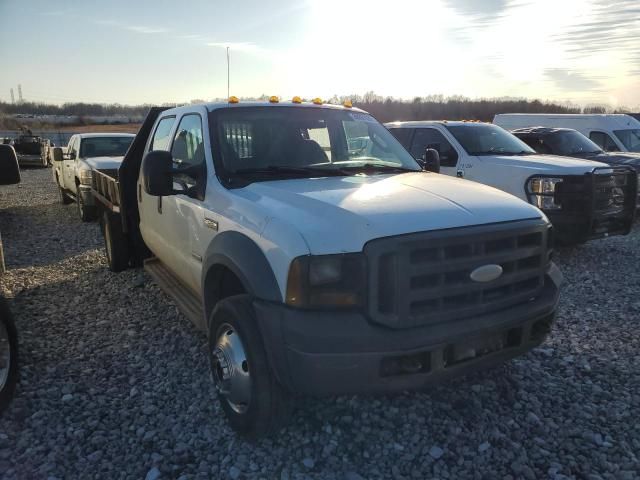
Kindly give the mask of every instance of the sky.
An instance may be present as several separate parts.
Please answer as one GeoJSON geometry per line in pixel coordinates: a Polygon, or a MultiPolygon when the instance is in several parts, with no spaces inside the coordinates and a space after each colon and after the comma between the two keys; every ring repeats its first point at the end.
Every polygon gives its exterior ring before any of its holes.
{"type": "Polygon", "coordinates": [[[246,98],[265,95],[316,97],[325,98],[369,92],[406,99],[435,94],[474,97],[525,97],[587,105],[604,104],[614,107],[640,107],[640,0],[307,0],[297,1],[271,0],[126,0],[0,0],[0,100],[10,101],[10,89],[21,85],[24,100],[60,103],[77,101],[130,104],[176,102],[227,97],[226,46],[230,47],[230,94],[246,98]]]}

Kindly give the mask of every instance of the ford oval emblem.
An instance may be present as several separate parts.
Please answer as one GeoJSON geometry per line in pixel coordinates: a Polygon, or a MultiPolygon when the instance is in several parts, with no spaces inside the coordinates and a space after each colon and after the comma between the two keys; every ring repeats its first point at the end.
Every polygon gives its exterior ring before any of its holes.
{"type": "Polygon", "coordinates": [[[470,273],[470,277],[472,281],[479,282],[489,282],[495,280],[501,276],[503,272],[503,268],[499,265],[495,264],[488,264],[475,269],[470,273]]]}

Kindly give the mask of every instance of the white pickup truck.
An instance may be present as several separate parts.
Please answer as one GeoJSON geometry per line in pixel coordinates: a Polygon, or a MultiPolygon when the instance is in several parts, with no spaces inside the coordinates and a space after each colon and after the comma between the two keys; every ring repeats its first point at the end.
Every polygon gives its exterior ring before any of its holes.
{"type": "Polygon", "coordinates": [[[426,148],[433,148],[440,153],[441,173],[486,184],[512,194],[540,208],[548,217],[555,228],[556,239],[565,244],[581,243],[591,239],[615,235],[624,235],[630,232],[635,212],[637,176],[631,167],[613,167],[604,163],[582,159],[538,154],[524,142],[500,127],[482,122],[432,121],[412,121],[408,122],[393,122],[386,125],[393,135],[417,158],[424,154],[426,148]]]}
{"type": "Polygon", "coordinates": [[[54,149],[53,158],[53,175],[59,190],[61,204],[68,204],[76,200],[79,215],[82,221],[88,222],[95,219],[96,213],[91,188],[94,171],[99,170],[112,172],[117,171],[121,161],[135,135],[123,133],[87,133],[73,135],[70,139],[65,153],[62,149],[54,149]]]}
{"type": "Polygon", "coordinates": [[[561,275],[551,260],[551,226],[539,209],[497,189],[424,171],[398,141],[368,113],[352,107],[299,102],[239,103],[232,97],[229,103],[192,105],[168,110],[153,108],[124,158],[117,179],[98,173],[94,192],[100,206],[108,260],[113,271],[142,264],[189,318],[208,333],[210,364],[219,399],[233,429],[253,437],[275,428],[286,416],[291,393],[318,395],[399,391],[421,388],[430,382],[488,366],[522,354],[542,342],[550,330],[558,300],[561,275]],[[361,146],[370,145],[365,156],[361,146]]]}

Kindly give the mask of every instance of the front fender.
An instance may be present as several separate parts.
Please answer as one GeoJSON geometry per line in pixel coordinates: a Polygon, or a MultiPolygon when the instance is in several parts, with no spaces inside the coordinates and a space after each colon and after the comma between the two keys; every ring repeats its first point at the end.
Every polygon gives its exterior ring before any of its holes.
{"type": "Polygon", "coordinates": [[[201,283],[203,290],[202,295],[206,316],[211,311],[215,304],[215,299],[208,284],[211,280],[211,272],[221,266],[226,267],[236,275],[242,284],[246,292],[259,299],[275,302],[283,302],[282,296],[274,273],[265,255],[258,245],[246,235],[233,231],[228,231],[217,234],[208,246],[204,256],[201,283]]]}

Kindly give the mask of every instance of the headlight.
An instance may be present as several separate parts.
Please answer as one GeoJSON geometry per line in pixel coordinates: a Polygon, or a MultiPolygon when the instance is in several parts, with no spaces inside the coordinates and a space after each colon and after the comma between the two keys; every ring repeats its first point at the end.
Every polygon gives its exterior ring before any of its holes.
{"type": "Polygon", "coordinates": [[[356,307],[364,304],[366,277],[366,264],[364,254],[357,254],[346,254],[298,257],[292,261],[289,271],[287,284],[286,303],[291,306],[306,308],[356,307]]]}
{"type": "Polygon", "coordinates": [[[80,170],[79,171],[79,179],[81,184],[84,185],[92,185],[93,173],[93,171],[89,169],[82,169],[80,170]]]}
{"type": "Polygon", "coordinates": [[[560,209],[561,205],[556,203],[554,198],[556,191],[557,185],[563,182],[562,178],[544,177],[536,177],[530,179],[527,183],[527,195],[530,203],[543,210],[549,210],[560,209]]]}

